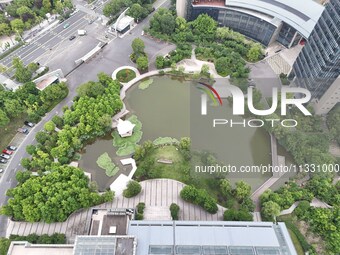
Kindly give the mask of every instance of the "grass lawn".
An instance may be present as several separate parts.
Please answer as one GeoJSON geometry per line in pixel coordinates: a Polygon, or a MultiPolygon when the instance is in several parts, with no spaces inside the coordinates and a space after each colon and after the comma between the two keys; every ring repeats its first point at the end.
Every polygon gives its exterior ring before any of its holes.
{"type": "Polygon", "coordinates": [[[163,146],[165,147],[160,147],[155,149],[153,156],[153,157],[155,161],[155,168],[159,169],[160,170],[156,172],[159,174],[159,178],[165,178],[174,179],[183,182],[185,181],[185,177],[183,176],[183,172],[180,170],[184,170],[181,167],[183,161],[183,157],[182,156],[175,146],[163,146]],[[174,163],[170,164],[159,163],[156,161],[160,159],[165,159],[170,160],[174,163]]]}
{"type": "Polygon", "coordinates": [[[116,76],[117,80],[118,80],[123,83],[126,83],[130,81],[136,77],[136,73],[133,70],[129,69],[123,69],[119,71],[116,76]]]}
{"type": "Polygon", "coordinates": [[[302,246],[297,238],[297,237],[292,230],[288,229],[288,231],[289,233],[295,248],[298,255],[303,255],[305,254],[303,250],[302,246]]]}
{"type": "Polygon", "coordinates": [[[26,121],[27,115],[25,114],[23,114],[18,117],[14,119],[12,119],[8,125],[6,127],[0,128],[0,138],[1,136],[0,143],[0,148],[1,150],[8,146],[10,142],[16,134],[17,133],[17,129],[23,126],[24,124],[25,119],[26,121]]]}
{"type": "Polygon", "coordinates": [[[137,164],[143,165],[143,163],[152,160],[153,165],[147,167],[151,173],[149,178],[145,178],[141,173],[141,168],[137,168],[137,171],[135,175],[136,180],[141,180],[153,178],[162,178],[173,179],[189,185],[193,185],[198,188],[202,189],[206,189],[214,198],[220,197],[219,190],[217,187],[219,180],[215,178],[202,178],[202,176],[194,176],[191,172],[191,162],[185,160],[183,156],[176,146],[172,145],[164,145],[156,148],[140,162],[137,164]],[[173,162],[172,164],[158,163],[157,160],[162,159],[170,160],[173,162]]]}

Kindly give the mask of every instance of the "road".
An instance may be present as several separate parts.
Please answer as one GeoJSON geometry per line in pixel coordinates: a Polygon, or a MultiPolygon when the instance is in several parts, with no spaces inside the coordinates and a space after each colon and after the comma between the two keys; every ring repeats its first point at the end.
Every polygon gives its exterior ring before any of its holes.
{"type": "Polygon", "coordinates": [[[67,39],[72,35],[77,34],[77,29],[82,29],[89,23],[85,18],[86,14],[83,12],[78,12],[65,21],[38,38],[27,45],[14,52],[2,60],[0,62],[5,66],[9,68],[12,66],[12,57],[16,56],[22,59],[25,64],[29,64],[38,58],[45,53],[58,46],[62,42],[67,39]],[[69,27],[65,28],[64,27],[65,24],[69,24],[69,27]]]}
{"type": "MultiPolygon", "coordinates": [[[[30,132],[18,148],[16,152],[8,163],[4,173],[0,181],[0,205],[6,204],[8,200],[6,193],[7,189],[15,187],[17,183],[15,179],[15,175],[18,170],[22,168],[20,164],[21,159],[25,157],[29,157],[25,150],[26,146],[35,142],[35,135],[38,131],[42,130],[45,123],[53,118],[53,116],[62,114],[62,108],[66,105],[71,107],[73,98],[76,96],[76,88],[83,83],[92,80],[97,80],[97,74],[100,72],[104,72],[111,75],[115,68],[125,65],[134,65],[128,56],[132,53],[131,44],[136,37],[140,37],[144,27],[148,26],[151,15],[137,25],[131,32],[122,38],[118,38],[112,41],[94,58],[89,62],[81,65],[67,76],[69,88],[69,95],[39,122],[30,132]]],[[[146,37],[143,37],[145,44],[145,51],[148,55],[150,59],[155,59],[155,55],[164,55],[169,51],[175,48],[175,46],[157,42],[146,37]]],[[[4,216],[0,216],[0,236],[5,236],[8,218],[4,216]]],[[[159,0],[154,3],[155,8],[168,6],[170,1],[166,0],[159,0]]],[[[154,62],[150,67],[150,69],[154,69],[154,62]]],[[[59,26],[59,30],[64,28],[59,26]]]]}

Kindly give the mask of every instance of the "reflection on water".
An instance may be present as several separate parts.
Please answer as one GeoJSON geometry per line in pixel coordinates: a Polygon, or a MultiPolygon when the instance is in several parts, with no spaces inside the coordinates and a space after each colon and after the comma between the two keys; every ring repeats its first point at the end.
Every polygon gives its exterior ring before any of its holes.
{"type": "MultiPolygon", "coordinates": [[[[154,82],[148,89],[144,90],[138,89],[138,83],[128,91],[125,102],[131,114],[136,114],[142,123],[143,136],[142,141],[153,140],[159,137],[169,136],[179,139],[186,136],[191,136],[193,147],[210,150],[217,155],[218,160],[225,164],[246,165],[270,164],[270,145],[269,136],[264,129],[258,128],[232,128],[220,127],[213,130],[216,134],[212,136],[206,134],[212,123],[208,121],[204,121],[197,124],[191,108],[193,93],[189,82],[182,82],[165,77],[153,77],[154,82]],[[216,139],[216,143],[212,143],[213,139],[216,139]]],[[[112,145],[111,135],[103,139],[99,139],[94,143],[87,146],[80,162],[80,166],[93,174],[93,178],[102,190],[110,185],[116,177],[109,178],[105,175],[105,171],[99,168],[96,163],[97,158],[106,151],[119,167],[122,168],[118,158],[112,145]]],[[[231,182],[242,179],[250,183],[254,189],[263,183],[270,175],[257,174],[238,175],[240,174],[230,174],[231,182]]],[[[210,114],[207,118],[213,118],[215,113],[219,116],[224,113],[225,118],[233,118],[230,106],[225,102],[224,106],[214,110],[214,114],[210,114]]],[[[120,170],[117,176],[125,170],[120,170]]]]}

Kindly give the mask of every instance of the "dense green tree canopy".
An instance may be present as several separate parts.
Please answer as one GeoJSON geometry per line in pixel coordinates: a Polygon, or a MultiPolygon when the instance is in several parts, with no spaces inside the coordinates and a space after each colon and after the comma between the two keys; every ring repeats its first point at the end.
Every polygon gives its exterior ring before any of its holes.
{"type": "Polygon", "coordinates": [[[88,185],[88,180],[83,171],[74,167],[66,166],[56,166],[52,167],[51,172],[36,177],[32,177],[13,189],[8,190],[7,194],[10,198],[7,205],[2,207],[1,212],[6,215],[12,216],[17,220],[23,220],[33,222],[42,220],[49,223],[55,221],[65,221],[70,214],[74,211],[81,208],[86,208],[92,205],[104,202],[98,193],[90,192],[88,185]]]}

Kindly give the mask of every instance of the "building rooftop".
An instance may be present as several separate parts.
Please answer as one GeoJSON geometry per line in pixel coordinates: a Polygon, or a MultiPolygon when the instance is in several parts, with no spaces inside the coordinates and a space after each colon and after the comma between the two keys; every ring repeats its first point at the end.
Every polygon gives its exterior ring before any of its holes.
{"type": "Polygon", "coordinates": [[[19,241],[14,241],[16,242],[12,242],[8,252],[9,255],[47,255],[45,254],[52,255],[73,255],[73,245],[47,245],[35,244],[31,244],[27,242],[19,241]]]}
{"type": "Polygon", "coordinates": [[[122,137],[131,136],[134,128],[135,126],[135,124],[132,124],[129,120],[125,120],[119,119],[118,121],[117,130],[120,136],[122,137]]]}
{"type": "Polygon", "coordinates": [[[36,84],[37,89],[41,90],[45,90],[44,89],[58,80],[60,80],[58,79],[60,78],[55,75],[51,76],[50,76],[41,81],[36,84]]]}
{"type": "Polygon", "coordinates": [[[290,239],[287,229],[283,223],[275,224],[268,222],[220,222],[170,221],[131,221],[129,227],[128,234],[136,236],[138,241],[137,254],[172,254],[173,250],[177,254],[224,254],[275,255],[296,255],[295,249],[290,239]],[[215,253],[219,251],[225,253],[215,253]]]}
{"type": "MultiPolygon", "coordinates": [[[[128,236],[77,236],[76,241],[74,247],[74,251],[73,255],[133,255],[134,253],[136,242],[134,237],[128,236]]],[[[45,253],[49,255],[51,254],[45,253]]]]}
{"type": "Polygon", "coordinates": [[[134,18],[133,18],[129,16],[125,16],[121,18],[118,22],[118,24],[115,23],[113,27],[116,28],[117,31],[121,31],[123,30],[134,21],[134,18]]]}
{"type": "Polygon", "coordinates": [[[225,5],[229,7],[243,8],[253,10],[267,14],[280,19],[286,23],[290,25],[296,29],[306,38],[308,38],[314,27],[316,23],[320,17],[324,9],[322,5],[312,0],[296,1],[298,0],[226,0],[225,5]]]}

